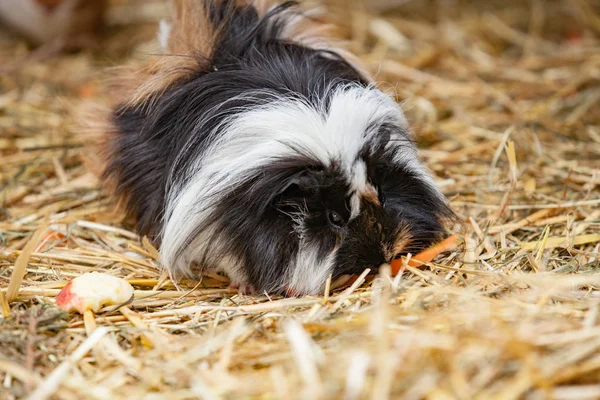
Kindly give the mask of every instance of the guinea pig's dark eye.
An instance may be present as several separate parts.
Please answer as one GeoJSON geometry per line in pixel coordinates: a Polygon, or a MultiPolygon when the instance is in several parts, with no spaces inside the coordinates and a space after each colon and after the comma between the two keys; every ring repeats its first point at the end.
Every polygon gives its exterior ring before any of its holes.
{"type": "Polygon", "coordinates": [[[327,210],[327,215],[329,223],[337,227],[343,227],[345,223],[344,219],[340,216],[337,212],[329,210],[328,212],[327,210]]]}
{"type": "Polygon", "coordinates": [[[381,205],[385,205],[386,203],[386,197],[382,190],[380,188],[378,191],[378,198],[381,205]]]}

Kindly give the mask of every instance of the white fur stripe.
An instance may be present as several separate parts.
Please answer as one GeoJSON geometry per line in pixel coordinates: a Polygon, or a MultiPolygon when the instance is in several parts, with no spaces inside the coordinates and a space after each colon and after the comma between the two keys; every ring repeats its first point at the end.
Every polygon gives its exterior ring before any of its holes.
{"type": "Polygon", "coordinates": [[[286,281],[289,292],[299,296],[310,294],[322,294],[328,277],[333,271],[336,252],[335,250],[324,258],[320,257],[317,248],[301,243],[295,262],[291,267],[286,281]]]}

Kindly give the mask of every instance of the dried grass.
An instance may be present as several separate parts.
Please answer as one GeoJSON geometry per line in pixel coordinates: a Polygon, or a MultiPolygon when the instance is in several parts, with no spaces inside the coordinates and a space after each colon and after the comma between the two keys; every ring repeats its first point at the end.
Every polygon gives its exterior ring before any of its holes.
{"type": "MultiPolygon", "coordinates": [[[[424,157],[455,209],[465,217],[464,246],[419,269],[408,267],[394,278],[381,271],[378,278],[321,297],[294,299],[240,295],[227,289],[227,279],[214,274],[198,282],[182,282],[178,290],[160,271],[154,248],[134,233],[80,162],[85,139],[77,130],[70,110],[84,99],[100,96],[100,71],[107,65],[139,62],[154,46],[146,44],[163,9],[159,2],[115,2],[101,55],[71,54],[0,77],[0,208],[0,398],[121,399],[317,398],[490,399],[600,399],[600,131],[600,9],[593,0],[472,2],[398,1],[400,8],[376,15],[341,0],[328,2],[350,40],[348,46],[362,57],[403,103],[421,143],[424,157]],[[53,298],[68,280],[92,269],[127,278],[136,288],[134,301],[127,307],[106,309],[94,316],[97,329],[87,337],[82,316],[62,314],[53,306],[53,298]],[[47,218],[49,227],[36,234],[47,218]]],[[[22,56],[29,51],[18,39],[4,35],[0,40],[0,60],[22,56]]]]}

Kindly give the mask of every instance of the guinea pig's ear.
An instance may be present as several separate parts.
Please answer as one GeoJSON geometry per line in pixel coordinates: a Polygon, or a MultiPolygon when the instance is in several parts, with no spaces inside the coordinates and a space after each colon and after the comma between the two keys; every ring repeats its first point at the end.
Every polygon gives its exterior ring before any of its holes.
{"type": "Polygon", "coordinates": [[[282,184],[278,189],[274,198],[276,206],[289,206],[301,201],[308,195],[310,195],[317,189],[315,172],[310,170],[303,170],[292,175],[282,183],[282,184]]]}

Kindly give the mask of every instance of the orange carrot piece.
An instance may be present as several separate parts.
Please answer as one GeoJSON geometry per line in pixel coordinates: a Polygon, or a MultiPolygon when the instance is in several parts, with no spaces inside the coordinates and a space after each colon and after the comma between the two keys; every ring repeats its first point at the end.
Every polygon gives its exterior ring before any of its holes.
{"type": "MultiPolygon", "coordinates": [[[[458,244],[458,235],[451,235],[449,237],[414,256],[409,260],[408,265],[414,267],[419,267],[426,263],[431,261],[441,253],[455,249],[458,244]]],[[[397,258],[391,264],[391,271],[392,275],[396,275],[401,270],[403,263],[403,258],[397,258]]]]}

